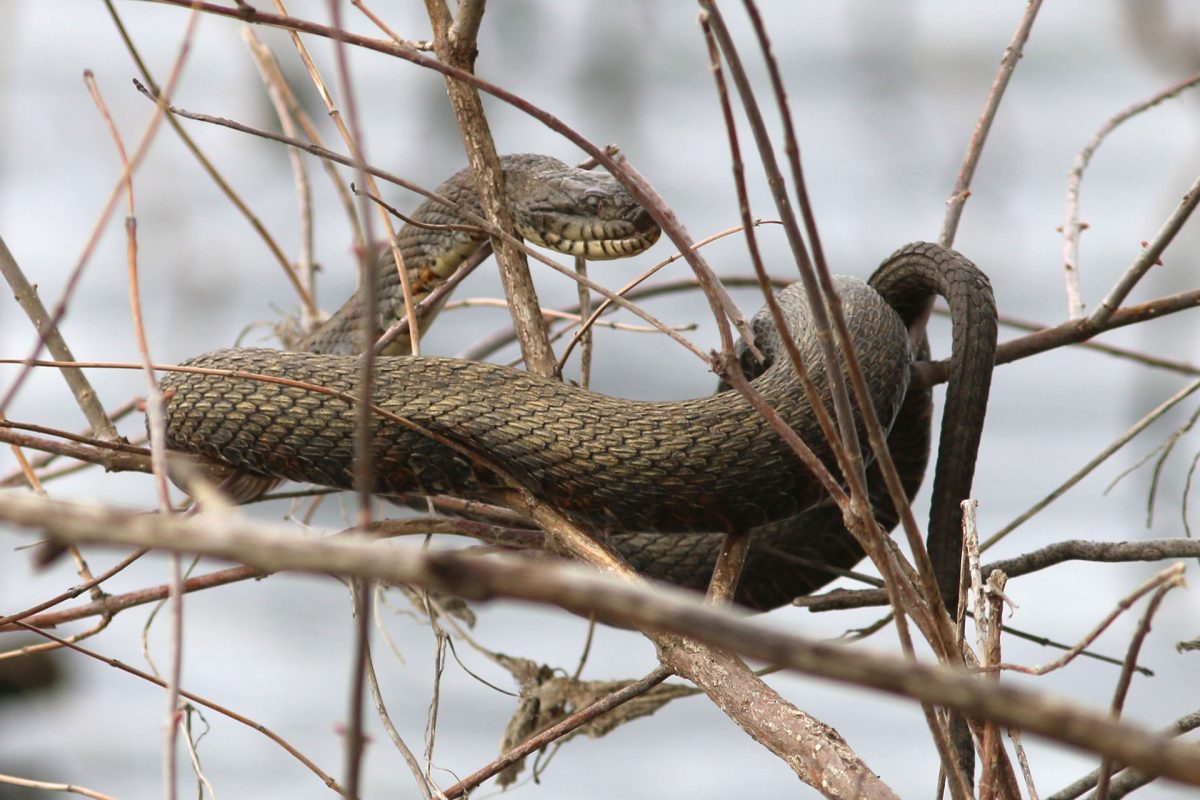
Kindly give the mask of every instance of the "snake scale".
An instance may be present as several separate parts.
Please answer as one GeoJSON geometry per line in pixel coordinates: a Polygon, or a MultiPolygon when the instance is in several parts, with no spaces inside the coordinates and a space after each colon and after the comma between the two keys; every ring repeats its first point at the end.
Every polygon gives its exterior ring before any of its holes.
{"type": "MultiPolygon", "coordinates": [[[[487,500],[505,483],[488,464],[580,522],[608,535],[610,543],[645,575],[703,589],[726,531],[752,531],[754,539],[736,599],[751,608],[770,609],[824,584],[863,558],[834,504],[763,418],[737,392],[725,391],[699,399],[659,402],[619,399],[495,364],[423,356],[387,355],[379,358],[374,403],[426,432],[379,416],[372,435],[377,492],[443,494],[487,500]]],[[[959,253],[919,242],[893,253],[867,283],[846,277],[834,278],[877,413],[890,432],[888,442],[910,498],[922,482],[930,449],[931,397],[928,389],[908,391],[911,363],[929,356],[922,327],[911,347],[908,326],[921,326],[928,301],[936,294],[948,300],[952,321],[952,368],[934,488],[930,549],[952,548],[957,563],[958,501],[969,493],[986,403],[996,336],[995,310],[988,278],[959,253]]],[[[169,448],[203,456],[250,480],[287,479],[346,489],[353,487],[354,408],[346,397],[252,379],[249,373],[280,377],[353,396],[359,374],[353,346],[363,318],[361,290],[296,352],[249,348],[219,350],[184,362],[225,374],[171,373],[162,383],[168,395],[166,429],[169,448]]],[[[503,158],[507,197],[520,234],[534,243],[594,259],[636,254],[656,241],[659,228],[615,179],[540,156],[514,155],[503,158]]],[[[483,232],[462,227],[462,216],[432,199],[413,213],[417,222],[458,228],[407,225],[398,237],[416,300],[440,285],[483,239],[483,232]]],[[[763,311],[753,321],[763,365],[742,350],[742,361],[758,390],[836,475],[836,464],[804,397],[769,315],[763,311]]],[[[827,404],[829,388],[802,286],[796,283],[779,294],[792,335],[827,404]]],[[[404,311],[396,269],[387,255],[379,279],[381,331],[404,311]]],[[[469,169],[453,176],[435,192],[473,214],[480,214],[469,169]]],[[[876,519],[889,530],[898,518],[874,465],[868,474],[876,519]]]]}

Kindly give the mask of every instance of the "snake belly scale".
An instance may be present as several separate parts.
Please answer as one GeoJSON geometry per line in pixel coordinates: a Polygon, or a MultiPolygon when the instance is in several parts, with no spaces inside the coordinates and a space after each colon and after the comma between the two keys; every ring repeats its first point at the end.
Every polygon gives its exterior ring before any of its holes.
{"type": "MultiPolygon", "coordinates": [[[[460,451],[479,453],[527,490],[604,534],[644,574],[699,588],[705,585],[724,532],[750,530],[755,537],[737,600],[758,609],[777,606],[835,577],[823,564],[845,569],[863,557],[821,487],[766,422],[734,391],[683,401],[649,402],[615,398],[502,366],[440,357],[380,356],[374,404],[458,446],[453,447],[380,417],[373,432],[376,490],[382,493],[443,493],[487,500],[504,484],[500,477],[460,451]]],[[[354,409],[344,397],[243,377],[249,373],[280,377],[354,396],[359,369],[350,349],[362,319],[359,293],[303,344],[309,353],[247,348],[220,350],[189,360],[186,365],[231,371],[224,375],[175,373],[166,376],[168,447],[204,456],[240,474],[352,488],[354,409]]],[[[960,499],[969,491],[995,345],[995,311],[987,278],[961,255],[929,244],[913,244],[893,254],[867,283],[851,278],[835,278],[875,410],[884,424],[909,496],[920,486],[929,452],[930,398],[928,390],[908,392],[912,353],[907,326],[916,322],[932,294],[949,300],[955,333],[948,407],[956,403],[953,430],[944,428],[935,490],[960,499]]],[[[596,258],[634,254],[654,243],[658,229],[614,179],[539,156],[505,156],[506,190],[522,236],[561,251],[596,258]]],[[[836,467],[770,320],[762,311],[753,322],[766,363],[753,365],[755,387],[831,469],[836,467]]],[[[406,267],[423,294],[433,290],[474,249],[482,233],[408,226],[399,234],[406,267]]],[[[830,392],[803,290],[797,283],[779,294],[789,329],[826,403],[830,392]]],[[[380,271],[381,330],[404,308],[394,267],[380,271]]],[[[436,192],[464,205],[473,204],[469,171],[454,175],[436,192]]],[[[869,475],[876,516],[887,529],[897,518],[877,475],[869,475]]],[[[426,203],[413,218],[442,225],[463,221],[436,203],[426,203]]]]}

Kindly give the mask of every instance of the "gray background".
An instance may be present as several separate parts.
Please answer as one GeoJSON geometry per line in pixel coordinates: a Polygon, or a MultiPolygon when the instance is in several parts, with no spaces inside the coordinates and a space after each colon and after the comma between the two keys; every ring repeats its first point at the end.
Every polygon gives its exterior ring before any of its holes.
{"type": "MultiPolygon", "coordinates": [[[[830,3],[783,1],[762,3],[787,82],[826,249],[835,270],[865,277],[883,257],[908,240],[935,238],[966,141],[1024,3],[830,3]]],[[[992,132],[956,244],[991,274],[1002,314],[1052,323],[1066,314],[1060,266],[1065,173],[1081,146],[1106,117],[1196,69],[1176,41],[1195,42],[1199,28],[1191,3],[1059,1],[1045,7],[992,132]]],[[[543,106],[597,142],[617,142],[699,238],[738,221],[725,139],[692,3],[501,1],[492,3],[481,34],[479,73],[543,106]]],[[[119,169],[110,140],[85,91],[80,74],[91,68],[130,146],[151,110],[128,82],[136,74],[100,4],[63,1],[0,4],[0,232],[47,300],[55,301],[119,169]]],[[[273,727],[335,776],[339,775],[348,678],[349,600],[333,580],[282,576],[187,597],[184,686],[273,727]]],[[[251,320],[273,320],[296,305],[287,283],[259,241],[169,132],[162,131],[136,181],[146,325],[157,361],[173,361],[232,342],[251,320]]],[[[986,536],[1027,508],[1183,383],[1183,379],[1078,350],[1063,350],[998,370],[979,465],[980,525],[986,536]]],[[[0,708],[0,771],[83,784],[120,798],[158,793],[163,699],[159,690],[87,659],[70,658],[67,690],[0,708]]],[[[597,742],[572,742],[525,796],[597,798],[797,794],[794,776],[704,700],[692,698],[597,742]]],[[[1120,129],[1098,154],[1083,186],[1082,284],[1093,306],[1165,219],[1200,168],[1196,96],[1166,105],[1120,129]]],[[[365,51],[351,56],[371,161],[431,187],[465,162],[438,75],[365,51]]],[[[1104,490],[1196,408],[1191,400],[996,550],[1001,557],[1067,538],[1120,539],[1182,535],[1180,500],[1194,435],[1166,466],[1153,530],[1144,529],[1147,468],[1104,490]]],[[[835,727],[902,796],[929,796],[934,756],[917,706],[799,677],[769,679],[799,705],[835,727]]],[[[1012,582],[1012,625],[1072,643],[1158,566],[1079,566],[1012,582]]],[[[272,128],[275,122],[235,23],[204,18],[175,102],[185,107],[272,128]]],[[[134,360],[120,223],[111,222],[62,327],[80,359],[134,360]]],[[[206,771],[222,796],[320,796],[322,787],[304,768],[258,734],[211,713],[212,732],[200,745],[206,771]]],[[[695,396],[712,391],[712,374],[665,339],[600,331],[595,388],[639,399],[695,396]]],[[[1158,676],[1134,681],[1128,715],[1156,727],[1200,705],[1194,662],[1171,647],[1198,632],[1196,596],[1176,591],[1164,604],[1142,659],[1158,676]]],[[[297,237],[296,201],[283,149],[227,130],[187,125],[290,253],[297,237]]],[[[445,675],[435,764],[463,776],[491,758],[513,702],[449,664],[445,675]]],[[[572,669],[584,640],[585,623],[557,612],[497,602],[482,609],[477,638],[496,648],[572,669]]],[[[405,660],[377,648],[377,663],[391,712],[410,745],[419,748],[431,686],[431,635],[420,622],[389,611],[385,621],[405,660]]],[[[323,175],[314,168],[323,303],[332,309],[354,286],[346,225],[323,175]]],[[[76,582],[66,564],[35,574],[18,548],[28,538],[0,527],[0,612],[19,609],[76,582]]],[[[179,9],[125,2],[119,8],[160,80],[172,62],[187,15],[179,9]]],[[[56,373],[39,372],[8,411],[11,418],[74,429],[84,422],[56,373]]],[[[653,649],[637,635],[601,628],[584,678],[633,677],[655,665],[653,649]]],[[[521,114],[491,99],[486,104],[500,151],[536,151],[576,161],[580,153],[521,114]]],[[[1182,359],[1197,358],[1196,314],[1106,334],[1105,340],[1182,359]]],[[[153,488],[144,476],[91,473],[50,487],[54,495],[153,507],[153,488]]],[[[1199,237],[1194,222],[1133,295],[1136,302],[1195,286],[1199,237]]],[[[1109,701],[1118,670],[1084,660],[1033,684],[1097,706],[1109,701]]],[[[504,323],[503,310],[474,310],[444,315],[426,342],[428,352],[451,354],[504,323]]],[[[412,796],[410,778],[373,718],[365,797],[412,796]]],[[[1044,795],[1096,765],[1091,759],[1030,740],[1033,771],[1044,795]]],[[[875,620],[877,612],[821,616],[785,609],[769,621],[812,636],[832,636],[875,620]]],[[[148,608],[122,613],[92,647],[142,666],[137,643],[148,608]]],[[[717,341],[700,298],[681,295],[650,304],[669,323],[700,322],[695,340],[707,348],[717,341]]],[[[0,300],[0,355],[24,356],[33,339],[16,304],[0,300]]],[[[109,407],[145,390],[134,372],[95,372],[92,376],[109,407]]],[[[107,586],[114,593],[165,581],[165,559],[147,558],[107,586]]],[[[402,36],[428,37],[420,2],[378,6],[402,36]]],[[[591,272],[613,287],[670,252],[662,243],[632,263],[594,265],[591,272]]],[[[332,141],[336,141],[283,35],[259,30],[273,44],[332,141]]],[[[746,273],[743,244],[732,238],[707,251],[718,272],[746,273]]],[[[539,290],[547,306],[572,302],[574,285],[537,268],[539,290]]],[[[778,228],[760,235],[776,275],[793,275],[778,228]]],[[[1005,659],[1038,665],[1058,654],[1009,638],[1005,659]]],[[[1123,617],[1096,645],[1121,656],[1134,621],[1123,617]]],[[[763,76],[736,3],[726,9],[755,75],[763,76]]],[[[468,666],[507,688],[507,675],[461,645],[468,666]]],[[[461,296],[499,295],[498,283],[485,267],[461,296]]],[[[762,179],[751,176],[755,214],[774,214],[762,179]]],[[[151,651],[164,662],[166,625],[159,619],[150,632],[151,651]]],[[[325,3],[295,2],[292,13],[324,21],[325,3]]],[[[333,84],[330,44],[307,42],[333,84]]],[[[1180,788],[1156,785],[1140,796],[1184,797],[1180,788]]],[[[864,646],[895,649],[890,628],[864,646]]],[[[271,520],[289,512],[281,505],[247,512],[271,520]]],[[[320,524],[334,529],[343,523],[331,502],[320,524]]],[[[98,572],[117,555],[96,550],[90,560],[98,572]]],[[[413,197],[387,190],[396,206],[412,208],[413,197]]],[[[16,373],[0,367],[0,387],[16,373]]],[[[355,29],[371,32],[348,8],[355,29]]],[[[0,470],[15,463],[5,447],[0,470]]]]}

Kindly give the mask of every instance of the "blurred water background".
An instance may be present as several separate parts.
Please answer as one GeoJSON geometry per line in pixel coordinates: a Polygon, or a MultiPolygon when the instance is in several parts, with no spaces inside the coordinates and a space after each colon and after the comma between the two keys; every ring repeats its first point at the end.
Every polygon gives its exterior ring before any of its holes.
{"type": "MultiPolygon", "coordinates": [[[[836,3],[778,0],[761,4],[790,94],[826,252],[836,271],[863,276],[905,241],[935,239],[966,142],[1024,3],[836,3]]],[[[1195,70],[1200,21],[1191,3],[1058,0],[1045,6],[991,134],[956,243],[991,275],[1002,314],[1050,323],[1065,317],[1060,238],[1066,173],[1082,144],[1110,115],[1195,70]]],[[[594,141],[618,143],[698,238],[738,222],[728,151],[694,3],[680,2],[506,0],[490,4],[480,39],[479,74],[550,110],[594,141]]],[[[134,142],[152,108],[129,84],[137,71],[99,2],[10,2],[0,7],[0,232],[46,301],[55,302],[119,170],[112,143],[83,86],[82,71],[91,69],[128,144],[134,142]]],[[[332,579],[279,576],[186,597],[184,686],[274,728],[330,773],[341,776],[351,625],[347,592],[332,579]]],[[[143,291],[154,358],[167,363],[233,342],[250,322],[276,320],[297,304],[277,264],[169,130],[162,131],[135,180],[143,291]]],[[[976,479],[984,535],[1017,516],[1185,382],[1178,376],[1072,348],[998,370],[976,479]]],[[[702,698],[681,701],[600,741],[571,742],[519,797],[816,796],[702,698]]],[[[158,794],[163,695],[155,688],[91,660],[64,656],[68,687],[0,708],[0,772],[75,782],[124,799],[158,794]]],[[[1082,286],[1093,307],[1171,212],[1200,168],[1200,95],[1169,102],[1119,129],[1097,154],[1082,189],[1082,286]]],[[[1146,530],[1147,466],[1105,490],[1197,408],[1194,399],[1173,412],[996,550],[1000,558],[1066,538],[1125,539],[1183,535],[1179,506],[1196,436],[1188,437],[1163,471],[1153,528],[1146,530]]],[[[439,75],[375,53],[350,53],[370,161],[431,187],[466,163],[439,75]]],[[[797,676],[775,675],[768,680],[801,707],[834,726],[902,797],[930,796],[934,758],[918,706],[797,676]]],[[[1070,643],[1161,565],[1090,565],[1013,580],[1011,625],[1070,643]]],[[[179,106],[273,129],[277,126],[236,22],[204,18],[174,100],[179,106]]],[[[206,774],[222,797],[318,797],[326,790],[301,765],[252,730],[209,712],[200,752],[206,774]]],[[[101,241],[62,326],[79,359],[134,361],[121,222],[113,219],[101,241]]],[[[442,681],[433,774],[445,786],[491,759],[514,700],[475,680],[451,660],[442,681]]],[[[289,163],[282,147],[208,125],[184,124],[293,256],[299,227],[289,163]]],[[[713,375],[665,339],[600,330],[593,387],[637,399],[691,397],[712,391],[713,375]]],[[[1126,714],[1155,728],[1200,706],[1194,655],[1177,655],[1172,645],[1200,631],[1195,592],[1168,596],[1142,659],[1157,675],[1135,680],[1126,714]]],[[[378,643],[377,666],[392,716],[411,746],[421,747],[433,672],[432,634],[396,600],[383,621],[400,655],[378,643]]],[[[481,608],[476,637],[493,648],[571,670],[585,641],[586,623],[556,611],[495,602],[481,608]]],[[[316,249],[323,306],[333,309],[353,288],[355,276],[344,217],[322,173],[310,162],[317,212],[316,249]]],[[[0,614],[22,608],[77,582],[68,563],[33,572],[22,535],[0,526],[0,614]]],[[[134,40],[160,81],[175,56],[188,13],[175,7],[119,3],[134,40]]],[[[8,411],[9,417],[73,430],[85,424],[58,374],[39,370],[8,411]]],[[[584,678],[639,677],[656,664],[652,647],[636,634],[600,628],[584,678]]],[[[1186,361],[1200,356],[1194,312],[1106,335],[1104,340],[1186,361]]],[[[541,151],[575,162],[581,154],[524,115],[490,98],[485,101],[500,152],[541,151]]],[[[152,509],[155,495],[146,476],[90,471],[49,487],[53,494],[152,509]]],[[[1131,298],[1139,302],[1197,285],[1200,230],[1193,221],[1131,298]]],[[[424,341],[425,352],[450,355],[506,323],[503,309],[447,312],[424,341]]],[[[410,777],[372,715],[364,797],[415,796],[410,777]]],[[[1118,669],[1081,661],[1035,684],[1097,706],[1109,702],[1118,669]]],[[[1038,787],[1045,795],[1095,766],[1093,759],[1029,740],[1038,787]]],[[[809,636],[830,637],[876,620],[878,611],[824,615],[783,609],[768,619],[809,636]]],[[[149,606],[121,613],[91,647],[143,667],[138,644],[149,606]]],[[[694,339],[709,348],[717,341],[701,297],[676,294],[647,304],[670,324],[699,323],[694,339]]],[[[23,357],[33,342],[27,321],[14,303],[0,298],[0,356],[23,357]]],[[[337,141],[284,34],[261,29],[331,141],[337,141]]],[[[137,373],[94,371],[91,377],[110,408],[145,390],[137,373]]],[[[146,558],[106,587],[113,594],[165,581],[166,561],[146,558]]],[[[671,251],[662,243],[632,263],[594,264],[592,275],[615,287],[671,251]]],[[[401,36],[429,38],[421,3],[378,7],[401,36]]],[[[741,239],[729,238],[706,251],[721,274],[749,272],[741,239]]],[[[535,266],[539,292],[548,307],[574,302],[574,284],[535,266]]],[[[769,265],[778,276],[794,275],[780,230],[760,232],[769,265]]],[[[726,10],[760,88],[767,84],[739,7],[726,10]]],[[[1049,662],[1057,652],[1009,637],[1004,658],[1030,664],[1049,662]]],[[[458,653],[471,670],[510,690],[507,674],[462,644],[458,653]]],[[[1121,657],[1136,619],[1126,615],[1095,647],[1121,657]]],[[[485,266],[459,296],[501,296],[495,273],[485,266]]],[[[764,180],[750,168],[755,215],[774,215],[764,180]]],[[[331,85],[335,75],[330,42],[306,40],[331,85]]],[[[162,618],[149,629],[150,653],[163,665],[167,626],[162,618]]],[[[327,4],[309,0],[291,5],[295,15],[326,21],[327,4]]],[[[1179,787],[1155,784],[1139,797],[1192,797],[1179,787]]],[[[344,520],[332,501],[316,521],[333,530],[344,520]]],[[[290,511],[283,503],[246,510],[276,521],[290,511]]],[[[119,555],[97,549],[90,560],[98,572],[119,555]]],[[[404,210],[415,198],[389,187],[388,199],[404,210]]],[[[888,628],[866,646],[895,649],[888,628]]],[[[351,28],[374,33],[347,5],[351,28]]],[[[746,311],[758,307],[754,292],[740,292],[746,311]]],[[[940,322],[934,349],[947,352],[940,322]]],[[[0,472],[16,464],[5,447],[0,472]]],[[[267,341],[260,327],[243,341],[267,341]]],[[[0,387],[17,374],[4,366],[0,387]]]]}

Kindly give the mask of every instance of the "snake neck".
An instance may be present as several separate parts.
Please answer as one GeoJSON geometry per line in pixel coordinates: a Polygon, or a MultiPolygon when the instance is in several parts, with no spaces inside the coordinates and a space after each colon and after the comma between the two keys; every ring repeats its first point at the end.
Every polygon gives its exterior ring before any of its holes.
{"type": "MultiPolygon", "coordinates": [[[[518,235],[530,242],[575,256],[602,261],[636,254],[653,245],[661,232],[651,217],[615,179],[606,174],[573,168],[554,158],[530,154],[514,154],[501,157],[506,199],[518,235]]],[[[422,203],[396,237],[414,306],[447,281],[487,237],[482,210],[471,169],[467,167],[436,188],[434,197],[422,203]]],[[[366,320],[364,280],[356,294],[317,330],[302,340],[295,350],[352,356],[361,350],[363,324],[371,325],[373,339],[406,314],[403,287],[391,247],[380,247],[374,276],[379,310],[376,320],[366,320]]],[[[389,356],[411,353],[411,339],[401,335],[382,351],[389,356]]],[[[416,326],[421,331],[430,326],[441,304],[422,310],[416,326]]]]}

